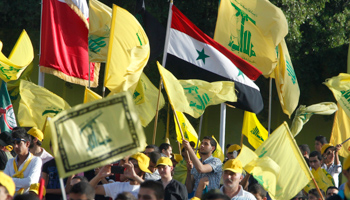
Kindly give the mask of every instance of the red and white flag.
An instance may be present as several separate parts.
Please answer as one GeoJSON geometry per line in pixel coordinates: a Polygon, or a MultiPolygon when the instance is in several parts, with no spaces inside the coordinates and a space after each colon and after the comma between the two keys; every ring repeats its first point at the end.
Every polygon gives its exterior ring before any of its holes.
{"type": "MultiPolygon", "coordinates": [[[[66,81],[86,86],[88,85],[89,75],[88,37],[88,33],[89,23],[88,24],[89,11],[86,0],[43,0],[42,16],[41,39],[40,71],[43,72],[53,74],[66,81]]],[[[90,71],[90,84],[93,88],[97,86],[98,82],[99,65],[91,64],[90,71]]]]}

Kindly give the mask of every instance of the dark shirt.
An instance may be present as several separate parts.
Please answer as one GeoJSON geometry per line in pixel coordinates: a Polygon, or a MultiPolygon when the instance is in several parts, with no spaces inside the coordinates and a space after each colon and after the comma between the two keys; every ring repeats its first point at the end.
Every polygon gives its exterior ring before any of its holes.
{"type": "MultiPolygon", "coordinates": [[[[48,174],[49,180],[48,178],[47,189],[60,189],[60,186],[58,173],[56,164],[55,159],[52,159],[44,164],[42,170],[44,173],[48,174]]],[[[47,200],[63,200],[62,195],[56,194],[46,194],[45,196],[47,200]]]]}
{"type": "MultiPolygon", "coordinates": [[[[188,193],[186,188],[185,185],[176,180],[172,179],[166,187],[165,189],[165,193],[164,200],[188,200],[188,193]]],[[[157,181],[161,182],[161,179],[157,181]]]]}
{"type": "Polygon", "coordinates": [[[7,163],[8,159],[5,152],[1,150],[0,151],[0,170],[4,170],[7,163]]]}

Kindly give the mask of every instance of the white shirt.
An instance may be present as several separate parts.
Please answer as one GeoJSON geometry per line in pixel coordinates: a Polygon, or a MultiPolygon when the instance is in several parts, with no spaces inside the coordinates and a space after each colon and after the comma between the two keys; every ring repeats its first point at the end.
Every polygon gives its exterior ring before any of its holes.
{"type": "Polygon", "coordinates": [[[339,175],[342,171],[342,166],[339,162],[339,165],[334,165],[334,161],[330,166],[328,169],[326,164],[324,164],[320,167],[324,169],[333,177],[335,185],[337,188],[339,185],[339,175]]]}
{"type": "Polygon", "coordinates": [[[128,182],[115,182],[113,183],[105,184],[103,185],[105,192],[105,197],[110,197],[114,199],[121,193],[124,192],[128,192],[132,193],[137,199],[139,193],[140,185],[130,185],[130,183],[128,182]]]}
{"type": "MultiPolygon", "coordinates": [[[[39,181],[39,180],[41,173],[42,161],[39,157],[33,156],[29,164],[24,172],[23,171],[24,178],[12,178],[16,186],[16,190],[17,192],[20,188],[24,188],[24,192],[27,192],[29,189],[31,184],[40,182],[39,181]]],[[[18,165],[17,156],[16,157],[9,160],[8,161],[4,170],[4,173],[12,177],[16,172],[15,171],[13,165],[13,160],[15,159],[16,164],[18,165]]],[[[29,152],[28,156],[24,162],[19,167],[18,171],[22,170],[23,167],[26,162],[32,154],[30,153],[29,152]]]]}
{"type": "MultiPolygon", "coordinates": [[[[244,188],[240,185],[239,186],[240,188],[238,194],[231,199],[232,200],[238,199],[239,197],[243,197],[248,200],[256,200],[255,196],[248,192],[242,189],[244,188]]],[[[220,189],[220,191],[224,194],[223,188],[225,187],[223,185],[220,189]]]]}
{"type": "Polygon", "coordinates": [[[146,171],[145,176],[145,181],[147,180],[151,180],[156,181],[160,179],[161,179],[161,177],[158,171],[158,169],[157,169],[152,173],[147,173],[146,171]]]}
{"type": "Polygon", "coordinates": [[[48,153],[43,147],[42,149],[41,147],[42,151],[39,157],[42,159],[42,165],[44,165],[44,164],[54,158],[53,157],[50,153],[48,153]]]}

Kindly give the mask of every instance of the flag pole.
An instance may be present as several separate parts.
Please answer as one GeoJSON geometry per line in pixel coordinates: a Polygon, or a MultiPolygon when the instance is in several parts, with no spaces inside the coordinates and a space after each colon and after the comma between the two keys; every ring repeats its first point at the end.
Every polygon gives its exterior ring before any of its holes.
{"type": "MultiPolygon", "coordinates": [[[[166,139],[169,140],[169,129],[170,115],[170,106],[168,103],[167,117],[166,132],[166,139]]],[[[170,140],[169,143],[170,145],[170,140]]]]}
{"type": "MultiPolygon", "coordinates": [[[[165,42],[164,46],[163,55],[162,66],[165,67],[167,55],[167,51],[169,40],[169,34],[172,17],[172,9],[171,9],[173,4],[173,0],[170,0],[169,9],[168,20],[167,25],[165,42]]],[[[158,95],[157,105],[155,119],[153,134],[153,137],[152,144],[155,144],[156,133],[158,117],[159,107],[160,96],[162,87],[162,78],[160,78],[159,88],[158,95]]]]}
{"type": "MultiPolygon", "coordinates": [[[[225,103],[221,103],[220,121],[220,141],[219,143],[221,147],[224,147],[225,145],[225,134],[226,118],[226,107],[225,103]]],[[[225,148],[222,148],[223,152],[224,156],[225,154],[225,148]]]]}
{"type": "Polygon", "coordinates": [[[89,64],[88,71],[89,69],[88,74],[88,87],[90,90],[90,84],[91,76],[90,69],[91,71],[90,66],[91,66],[89,61],[89,64]]]}
{"type": "Polygon", "coordinates": [[[240,145],[242,149],[243,141],[244,136],[242,135],[244,135],[242,131],[241,136],[241,138],[240,145]]]}
{"type": "Polygon", "coordinates": [[[67,200],[67,199],[66,196],[67,198],[65,188],[63,181],[63,179],[61,178],[59,178],[60,187],[61,187],[62,196],[63,200],[67,200]]]}
{"type": "MultiPolygon", "coordinates": [[[[38,79],[38,85],[44,87],[45,75],[44,73],[40,71],[40,62],[39,63],[38,66],[39,66],[38,79]]],[[[42,15],[43,5],[43,1],[41,0],[41,12],[40,27],[40,34],[39,49],[39,60],[40,61],[41,53],[41,40],[42,24],[42,15]]]]}
{"type": "MultiPolygon", "coordinates": [[[[183,141],[185,139],[183,133],[183,131],[182,131],[178,117],[174,108],[172,107],[176,120],[177,123],[176,123],[180,131],[182,139],[183,141]]],[[[188,159],[189,162],[191,160],[189,154],[189,153],[187,150],[186,152],[188,159]]]]}
{"type": "Polygon", "coordinates": [[[204,113],[203,113],[200,118],[200,122],[199,127],[198,136],[196,146],[196,153],[195,151],[196,155],[198,151],[199,142],[201,135],[202,125],[203,117],[204,113]]]}
{"type": "Polygon", "coordinates": [[[269,105],[268,120],[268,136],[270,135],[271,125],[271,112],[272,96],[272,78],[270,78],[269,85],[269,105]]]}

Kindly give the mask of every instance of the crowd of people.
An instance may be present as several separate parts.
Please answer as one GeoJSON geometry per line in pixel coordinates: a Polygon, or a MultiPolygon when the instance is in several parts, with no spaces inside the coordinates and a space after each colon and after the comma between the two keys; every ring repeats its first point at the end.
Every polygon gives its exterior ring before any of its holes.
{"type": "MultiPolygon", "coordinates": [[[[65,178],[62,185],[60,182],[55,159],[41,146],[44,136],[40,130],[34,127],[28,130],[18,127],[11,133],[5,132],[0,133],[0,200],[39,199],[39,195],[43,195],[43,199],[50,200],[63,200],[62,189],[67,193],[67,199],[74,200],[110,199],[115,200],[132,200],[136,199],[153,200],[221,199],[225,200],[230,199],[262,200],[271,199],[269,195],[254,177],[244,171],[241,161],[235,158],[240,154],[241,148],[238,144],[226,145],[226,159],[222,162],[219,158],[213,157],[213,153],[216,149],[218,143],[211,137],[204,137],[199,146],[197,155],[194,143],[186,140],[182,141],[181,154],[173,154],[171,144],[165,143],[158,146],[149,144],[145,150],[123,158],[117,162],[89,171],[65,178]],[[40,179],[45,181],[40,181],[44,187],[39,184],[40,179]]],[[[315,140],[315,151],[311,152],[309,146],[305,144],[299,146],[300,150],[312,172],[321,178],[315,181],[321,190],[315,189],[315,185],[309,184],[292,199],[350,199],[349,181],[339,186],[339,174],[342,172],[346,178],[350,181],[350,158],[344,160],[343,166],[340,162],[338,152],[342,148],[341,144],[335,145],[329,144],[324,136],[317,136],[315,140]]]]}

